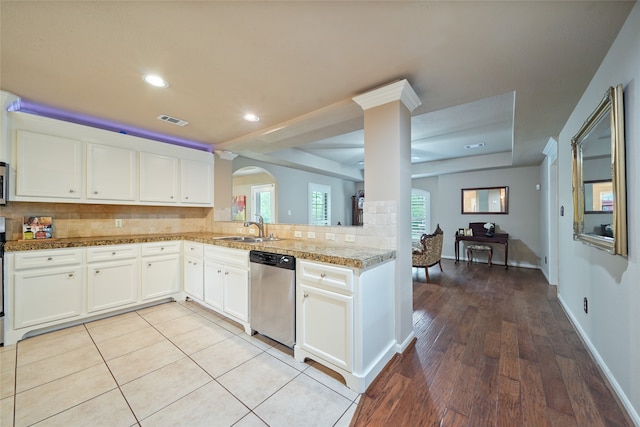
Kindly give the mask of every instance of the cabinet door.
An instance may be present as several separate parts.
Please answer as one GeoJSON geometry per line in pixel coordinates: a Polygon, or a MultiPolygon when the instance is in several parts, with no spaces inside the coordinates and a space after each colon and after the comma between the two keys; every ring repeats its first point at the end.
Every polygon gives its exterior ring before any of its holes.
{"type": "Polygon", "coordinates": [[[14,325],[15,329],[78,316],[82,313],[82,306],[83,284],[80,265],[66,268],[44,269],[15,273],[14,312],[14,325]]]}
{"type": "Polygon", "coordinates": [[[188,160],[181,160],[181,202],[191,204],[211,205],[213,198],[213,188],[212,184],[213,178],[212,169],[212,164],[188,160]]]}
{"type": "Polygon", "coordinates": [[[137,259],[131,259],[119,261],[89,264],[88,269],[88,274],[87,278],[88,286],[88,304],[87,311],[91,312],[116,307],[136,302],[138,298],[139,280],[138,267],[139,263],[137,259]]]}
{"type": "Polygon", "coordinates": [[[179,159],[150,153],[140,152],[140,200],[147,202],[178,203],[178,167],[179,159]]]}
{"type": "Polygon", "coordinates": [[[51,198],[79,199],[82,197],[82,143],[76,140],[26,131],[18,130],[16,145],[17,150],[16,183],[16,196],[23,196],[51,198]]]}
{"type": "Polygon", "coordinates": [[[249,290],[248,271],[246,270],[233,267],[225,266],[223,273],[224,277],[224,296],[223,311],[228,314],[246,322],[248,321],[249,301],[249,290]]]}
{"type": "Polygon", "coordinates": [[[180,274],[179,254],[165,256],[147,257],[142,257],[142,299],[145,300],[172,294],[180,291],[180,274]]]}
{"type": "Polygon", "coordinates": [[[353,297],[299,284],[297,324],[297,345],[301,346],[306,350],[317,355],[326,361],[340,368],[351,371],[353,363],[353,297]]]}
{"type": "Polygon", "coordinates": [[[133,201],[136,197],[135,190],[136,178],[136,151],[123,148],[91,144],[87,144],[87,193],[86,198],[91,199],[112,200],[133,201]]]}
{"type": "Polygon", "coordinates": [[[224,280],[223,268],[221,264],[205,259],[204,264],[204,302],[221,311],[223,310],[224,280]]]}
{"type": "Polygon", "coordinates": [[[204,271],[202,259],[193,257],[185,256],[183,265],[184,271],[184,291],[192,297],[202,301],[204,298],[204,271]]]}

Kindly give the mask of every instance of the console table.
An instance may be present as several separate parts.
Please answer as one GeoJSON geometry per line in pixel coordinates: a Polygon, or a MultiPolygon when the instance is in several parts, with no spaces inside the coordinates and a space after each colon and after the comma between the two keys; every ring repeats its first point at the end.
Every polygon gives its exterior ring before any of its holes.
{"type": "Polygon", "coordinates": [[[509,233],[494,233],[492,237],[488,237],[483,234],[471,236],[460,235],[456,232],[455,241],[455,263],[457,264],[459,261],[459,247],[461,241],[480,242],[494,244],[503,244],[505,251],[505,269],[508,269],[508,247],[509,233]]]}

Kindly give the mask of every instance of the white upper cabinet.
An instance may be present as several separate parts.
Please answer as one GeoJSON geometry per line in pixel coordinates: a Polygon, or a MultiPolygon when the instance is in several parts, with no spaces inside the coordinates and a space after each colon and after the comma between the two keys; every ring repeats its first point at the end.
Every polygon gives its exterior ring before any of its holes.
{"type": "Polygon", "coordinates": [[[181,162],[181,202],[187,204],[211,204],[213,199],[213,170],[211,161],[207,162],[188,160],[183,159],[181,162]]]}
{"type": "Polygon", "coordinates": [[[18,166],[16,180],[16,191],[17,201],[19,197],[53,199],[59,198],[72,199],[80,199],[82,195],[82,153],[83,145],[81,141],[68,138],[22,130],[18,130],[16,134],[16,155],[18,166]]]}
{"type": "Polygon", "coordinates": [[[9,192],[11,200],[31,202],[51,202],[171,206],[198,206],[213,207],[213,153],[77,124],[23,113],[8,112],[9,133],[12,137],[10,156],[16,179],[9,179],[9,192]]]}
{"type": "Polygon", "coordinates": [[[140,201],[145,202],[178,203],[178,175],[179,161],[177,158],[145,152],[140,152],[140,201]]]}
{"type": "Polygon", "coordinates": [[[136,163],[137,155],[136,151],[124,148],[88,143],[87,148],[87,199],[132,201],[136,200],[137,167],[136,163]]]}

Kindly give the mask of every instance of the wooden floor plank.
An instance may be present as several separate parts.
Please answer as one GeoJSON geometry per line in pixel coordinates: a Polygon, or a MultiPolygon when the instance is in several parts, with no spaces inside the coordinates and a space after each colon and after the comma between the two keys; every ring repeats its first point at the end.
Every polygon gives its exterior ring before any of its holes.
{"type": "Polygon", "coordinates": [[[526,359],[519,359],[520,369],[521,374],[520,379],[522,397],[523,419],[523,426],[528,427],[550,427],[541,375],[538,366],[534,363],[526,359]]]}
{"type": "Polygon", "coordinates": [[[633,425],[577,334],[558,301],[555,287],[550,287],[539,270],[514,268],[508,269],[490,268],[485,264],[455,264],[450,260],[442,260],[444,272],[431,268],[430,282],[426,283],[423,270],[414,273],[414,306],[413,321],[416,340],[404,353],[395,357],[362,396],[351,426],[463,426],[588,427],[605,425],[609,427],[629,427],[633,425]]]}

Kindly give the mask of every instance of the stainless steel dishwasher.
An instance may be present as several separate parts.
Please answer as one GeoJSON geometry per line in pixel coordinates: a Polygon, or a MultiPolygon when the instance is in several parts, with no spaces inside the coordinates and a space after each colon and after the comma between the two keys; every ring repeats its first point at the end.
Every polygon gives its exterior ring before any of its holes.
{"type": "Polygon", "coordinates": [[[274,340],[279,342],[288,347],[292,348],[295,343],[295,257],[273,253],[251,250],[250,255],[250,270],[251,276],[250,289],[250,323],[251,329],[274,340]]]}

